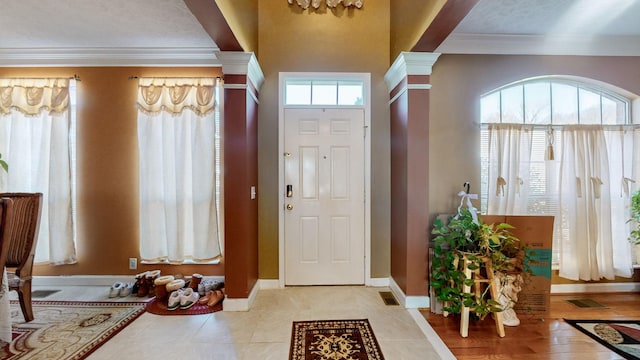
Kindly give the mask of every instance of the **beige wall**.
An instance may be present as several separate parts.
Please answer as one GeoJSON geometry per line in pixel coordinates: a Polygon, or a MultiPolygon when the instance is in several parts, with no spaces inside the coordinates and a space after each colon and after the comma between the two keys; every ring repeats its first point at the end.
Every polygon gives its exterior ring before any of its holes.
{"type": "Polygon", "coordinates": [[[390,1],[386,0],[367,1],[363,9],[310,10],[303,10],[295,5],[289,6],[286,1],[259,1],[259,51],[257,56],[265,76],[265,81],[260,90],[259,129],[259,192],[260,278],[278,279],[278,178],[278,77],[280,72],[371,72],[372,107],[371,128],[372,160],[371,180],[372,196],[371,242],[372,248],[371,277],[388,277],[390,265],[389,250],[390,245],[389,234],[389,129],[388,92],[383,78],[390,65],[389,59],[390,1]]]}
{"type": "Polygon", "coordinates": [[[161,266],[139,265],[138,270],[128,270],[128,257],[139,258],[139,239],[138,214],[139,208],[138,181],[137,112],[135,108],[137,81],[128,79],[130,75],[143,76],[203,76],[214,77],[221,74],[220,68],[184,68],[74,67],[68,68],[0,68],[0,77],[67,77],[77,74],[81,80],[78,84],[77,139],[77,247],[78,263],[73,265],[51,266],[35,266],[34,275],[118,275],[133,274],[157,268],[164,274],[179,274],[190,275],[195,272],[207,275],[224,275],[223,265],[201,265],[161,266]]]}
{"type": "Polygon", "coordinates": [[[450,213],[455,210],[459,202],[457,195],[465,181],[470,181],[472,185],[472,193],[480,193],[480,167],[479,99],[481,95],[498,87],[515,81],[536,76],[551,75],[572,75],[590,78],[612,84],[636,94],[640,94],[640,57],[588,57],[566,56],[510,56],[488,55],[442,55],[434,66],[431,78],[429,154],[429,211],[431,222],[438,213],[450,213]]]}

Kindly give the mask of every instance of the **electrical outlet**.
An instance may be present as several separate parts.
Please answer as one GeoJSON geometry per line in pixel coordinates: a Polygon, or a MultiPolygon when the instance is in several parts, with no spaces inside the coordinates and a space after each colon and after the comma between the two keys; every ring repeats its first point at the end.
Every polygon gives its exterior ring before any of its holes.
{"type": "Polygon", "coordinates": [[[137,258],[129,258],[129,269],[132,270],[136,270],[137,268],[137,258]]]}

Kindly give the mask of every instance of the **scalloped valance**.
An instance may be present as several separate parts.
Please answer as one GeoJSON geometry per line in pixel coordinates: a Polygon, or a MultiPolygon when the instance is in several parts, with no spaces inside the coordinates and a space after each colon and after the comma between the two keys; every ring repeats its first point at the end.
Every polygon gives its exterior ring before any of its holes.
{"type": "Polygon", "coordinates": [[[363,5],[364,0],[288,0],[289,4],[296,3],[304,9],[308,9],[310,5],[311,6],[316,9],[318,9],[323,1],[326,2],[326,6],[331,8],[335,8],[341,3],[346,7],[354,6],[360,9],[363,5]]]}
{"type": "Polygon", "coordinates": [[[0,114],[9,114],[12,110],[17,110],[27,115],[36,115],[44,111],[51,113],[61,113],[67,110],[69,106],[69,79],[65,78],[53,79],[55,78],[31,79],[6,79],[0,79],[0,114]]]}
{"type": "Polygon", "coordinates": [[[181,113],[185,109],[190,109],[200,115],[206,114],[214,110],[215,103],[214,94],[216,82],[216,78],[140,78],[139,83],[137,105],[140,110],[147,113],[156,113],[163,111],[175,114],[181,113]]]}

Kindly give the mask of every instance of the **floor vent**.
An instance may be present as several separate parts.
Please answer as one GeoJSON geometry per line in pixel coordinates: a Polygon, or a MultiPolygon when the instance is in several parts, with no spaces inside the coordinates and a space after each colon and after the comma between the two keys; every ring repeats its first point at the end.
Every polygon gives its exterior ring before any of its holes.
{"type": "Polygon", "coordinates": [[[398,301],[395,298],[392,293],[393,292],[380,292],[380,295],[386,306],[387,305],[399,305],[398,301]]]}
{"type": "Polygon", "coordinates": [[[607,308],[607,307],[593,300],[589,299],[574,299],[570,300],[565,300],[568,302],[580,308],[607,308]]]}
{"type": "Polygon", "coordinates": [[[61,290],[33,290],[31,296],[32,294],[32,298],[43,298],[55,293],[59,292],[61,290]]]}

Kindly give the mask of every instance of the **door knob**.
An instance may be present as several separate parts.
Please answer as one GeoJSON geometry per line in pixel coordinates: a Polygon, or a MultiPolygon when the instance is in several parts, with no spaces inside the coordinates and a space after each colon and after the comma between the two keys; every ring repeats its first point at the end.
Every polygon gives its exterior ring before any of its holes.
{"type": "Polygon", "coordinates": [[[291,204],[287,204],[286,207],[287,210],[293,210],[293,205],[291,204]]]}

